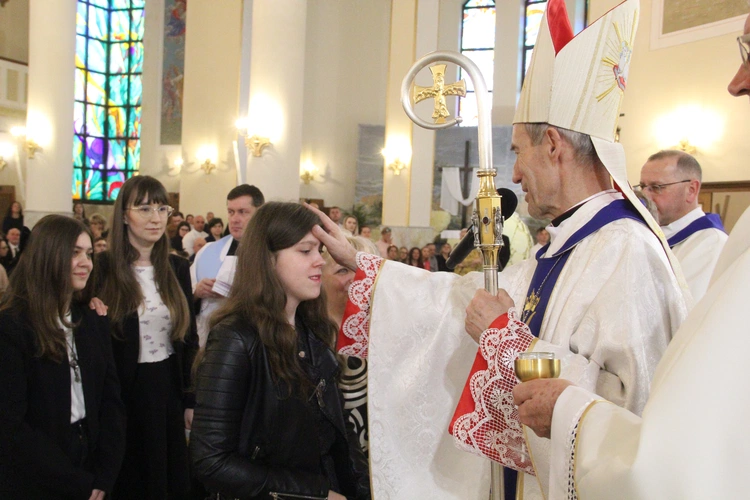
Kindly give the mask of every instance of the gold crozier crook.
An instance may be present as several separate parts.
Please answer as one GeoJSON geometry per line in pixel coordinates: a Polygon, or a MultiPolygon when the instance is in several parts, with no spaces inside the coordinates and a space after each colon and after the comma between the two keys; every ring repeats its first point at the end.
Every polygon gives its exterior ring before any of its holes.
{"type": "MultiPolygon", "coordinates": [[[[449,116],[444,96],[453,95],[462,96],[466,94],[464,81],[446,85],[444,81],[446,64],[436,64],[430,68],[434,83],[433,87],[420,87],[412,84],[417,73],[431,63],[447,61],[456,64],[466,71],[474,85],[477,100],[479,147],[479,168],[477,174],[480,180],[480,186],[475,203],[475,208],[472,218],[474,231],[475,245],[482,252],[485,289],[493,295],[497,295],[497,273],[498,251],[503,244],[502,235],[504,221],[501,209],[501,197],[497,193],[494,181],[496,174],[492,161],[491,114],[491,99],[480,70],[472,60],[456,52],[439,51],[428,54],[416,62],[407,73],[401,85],[401,99],[404,110],[411,119],[421,127],[434,130],[450,127],[460,122],[460,118],[446,120],[449,116]],[[426,122],[416,115],[412,105],[431,97],[435,99],[433,115],[434,123],[426,122]]],[[[491,500],[504,500],[503,468],[499,463],[491,462],[491,500]]]]}

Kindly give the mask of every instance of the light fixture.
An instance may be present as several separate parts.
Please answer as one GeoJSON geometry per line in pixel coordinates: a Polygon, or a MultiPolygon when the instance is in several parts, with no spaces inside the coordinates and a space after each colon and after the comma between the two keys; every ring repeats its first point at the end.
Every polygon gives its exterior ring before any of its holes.
{"type": "Polygon", "coordinates": [[[311,160],[307,160],[302,167],[302,172],[300,177],[304,184],[309,184],[315,177],[316,172],[317,174],[317,169],[311,160]]]}
{"type": "Polygon", "coordinates": [[[203,145],[197,150],[196,157],[200,163],[200,167],[207,175],[212,173],[217,168],[216,164],[218,156],[217,150],[215,146],[207,145],[203,145]]]}
{"type": "Polygon", "coordinates": [[[712,145],[722,137],[725,119],[711,109],[696,105],[684,105],[660,117],[654,124],[653,132],[660,148],[676,149],[693,155],[700,151],[710,150],[712,145]]]}
{"type": "Polygon", "coordinates": [[[270,139],[266,137],[261,137],[257,135],[253,135],[253,136],[245,138],[245,143],[248,148],[250,148],[253,153],[253,156],[260,157],[264,148],[270,145],[270,139]]]}
{"type": "Polygon", "coordinates": [[[384,156],[387,167],[393,171],[395,175],[400,175],[401,171],[407,167],[411,159],[412,152],[410,142],[405,136],[392,136],[388,138],[386,147],[382,150],[381,154],[384,156]]]}
{"type": "Polygon", "coordinates": [[[21,140],[25,139],[23,144],[26,150],[29,159],[34,159],[36,152],[42,152],[43,148],[33,139],[28,137],[27,133],[27,129],[24,127],[18,126],[11,128],[11,133],[17,140],[21,140]]]}
{"type": "Polygon", "coordinates": [[[264,94],[258,93],[251,98],[249,108],[250,112],[247,117],[242,117],[236,120],[235,124],[239,134],[245,137],[245,144],[255,157],[260,157],[266,147],[278,143],[281,137],[283,129],[283,118],[284,114],[280,105],[272,98],[264,94]]]}

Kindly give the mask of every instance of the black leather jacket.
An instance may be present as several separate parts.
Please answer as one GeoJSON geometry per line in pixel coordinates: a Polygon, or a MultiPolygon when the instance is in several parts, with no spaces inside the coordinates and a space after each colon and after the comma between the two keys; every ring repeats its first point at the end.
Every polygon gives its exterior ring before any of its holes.
{"type": "MultiPolygon", "coordinates": [[[[298,396],[282,397],[283,392],[273,378],[265,349],[254,327],[230,317],[212,329],[208,338],[204,358],[198,370],[196,385],[196,404],[190,439],[190,451],[195,473],[208,489],[225,497],[246,499],[301,498],[325,499],[331,486],[321,466],[320,446],[317,440],[319,415],[314,407],[298,396]]],[[[346,439],[350,432],[345,423],[342,398],[336,384],[338,365],[332,351],[315,337],[309,334],[309,353],[313,380],[320,390],[319,408],[335,429],[335,440],[329,452],[334,463],[339,492],[349,499],[370,499],[368,465],[355,439],[346,439]]]]}

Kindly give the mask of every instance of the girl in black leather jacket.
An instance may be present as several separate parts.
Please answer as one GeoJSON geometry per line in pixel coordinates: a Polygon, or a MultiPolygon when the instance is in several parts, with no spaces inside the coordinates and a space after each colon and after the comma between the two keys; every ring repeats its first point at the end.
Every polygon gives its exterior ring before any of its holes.
{"type": "Polygon", "coordinates": [[[299,205],[288,203],[267,203],[259,209],[249,224],[237,252],[237,267],[231,294],[222,308],[215,313],[203,358],[198,366],[196,382],[196,405],[190,442],[190,450],[195,473],[208,489],[223,498],[260,499],[368,499],[370,495],[367,463],[345,422],[341,393],[337,387],[338,363],[330,348],[337,330],[327,315],[325,299],[321,291],[322,258],[320,244],[310,231],[320,222],[316,215],[299,205]]]}

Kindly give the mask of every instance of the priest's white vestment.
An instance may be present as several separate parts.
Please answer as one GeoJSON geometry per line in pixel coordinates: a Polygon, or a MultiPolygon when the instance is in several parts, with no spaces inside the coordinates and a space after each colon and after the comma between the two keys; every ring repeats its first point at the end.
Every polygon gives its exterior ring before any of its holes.
{"type": "Polygon", "coordinates": [[[675,337],[657,368],[650,397],[641,418],[580,388],[570,387],[563,392],[554,408],[552,427],[553,469],[550,499],[731,499],[748,498],[747,472],[750,461],[750,433],[747,429],[750,401],[746,380],[750,337],[746,314],[750,289],[750,208],[737,223],[716,265],[708,292],[692,310],[675,337]]]}
{"type": "MultiPolygon", "coordinates": [[[[464,332],[465,309],[477,289],[483,287],[482,276],[476,272],[461,278],[449,273],[431,273],[361,253],[357,254],[358,274],[350,289],[350,304],[342,326],[343,354],[369,356],[369,415],[371,471],[374,498],[487,499],[489,461],[457,449],[447,430],[477,351],[477,344],[464,332]]],[[[627,218],[613,221],[578,243],[554,286],[534,351],[554,351],[562,360],[562,376],[640,414],[648,396],[652,372],[687,312],[682,293],[658,238],[643,224],[627,218]]],[[[593,196],[552,232],[548,254],[561,247],[567,239],[607,205],[622,196],[611,190],[593,196]]],[[[499,277],[499,288],[505,288],[518,306],[522,308],[537,262],[530,259],[506,269],[499,277]]],[[[541,483],[547,485],[549,441],[529,438],[541,483]]],[[[530,475],[524,480],[525,498],[542,498],[537,479],[530,475]]]]}

